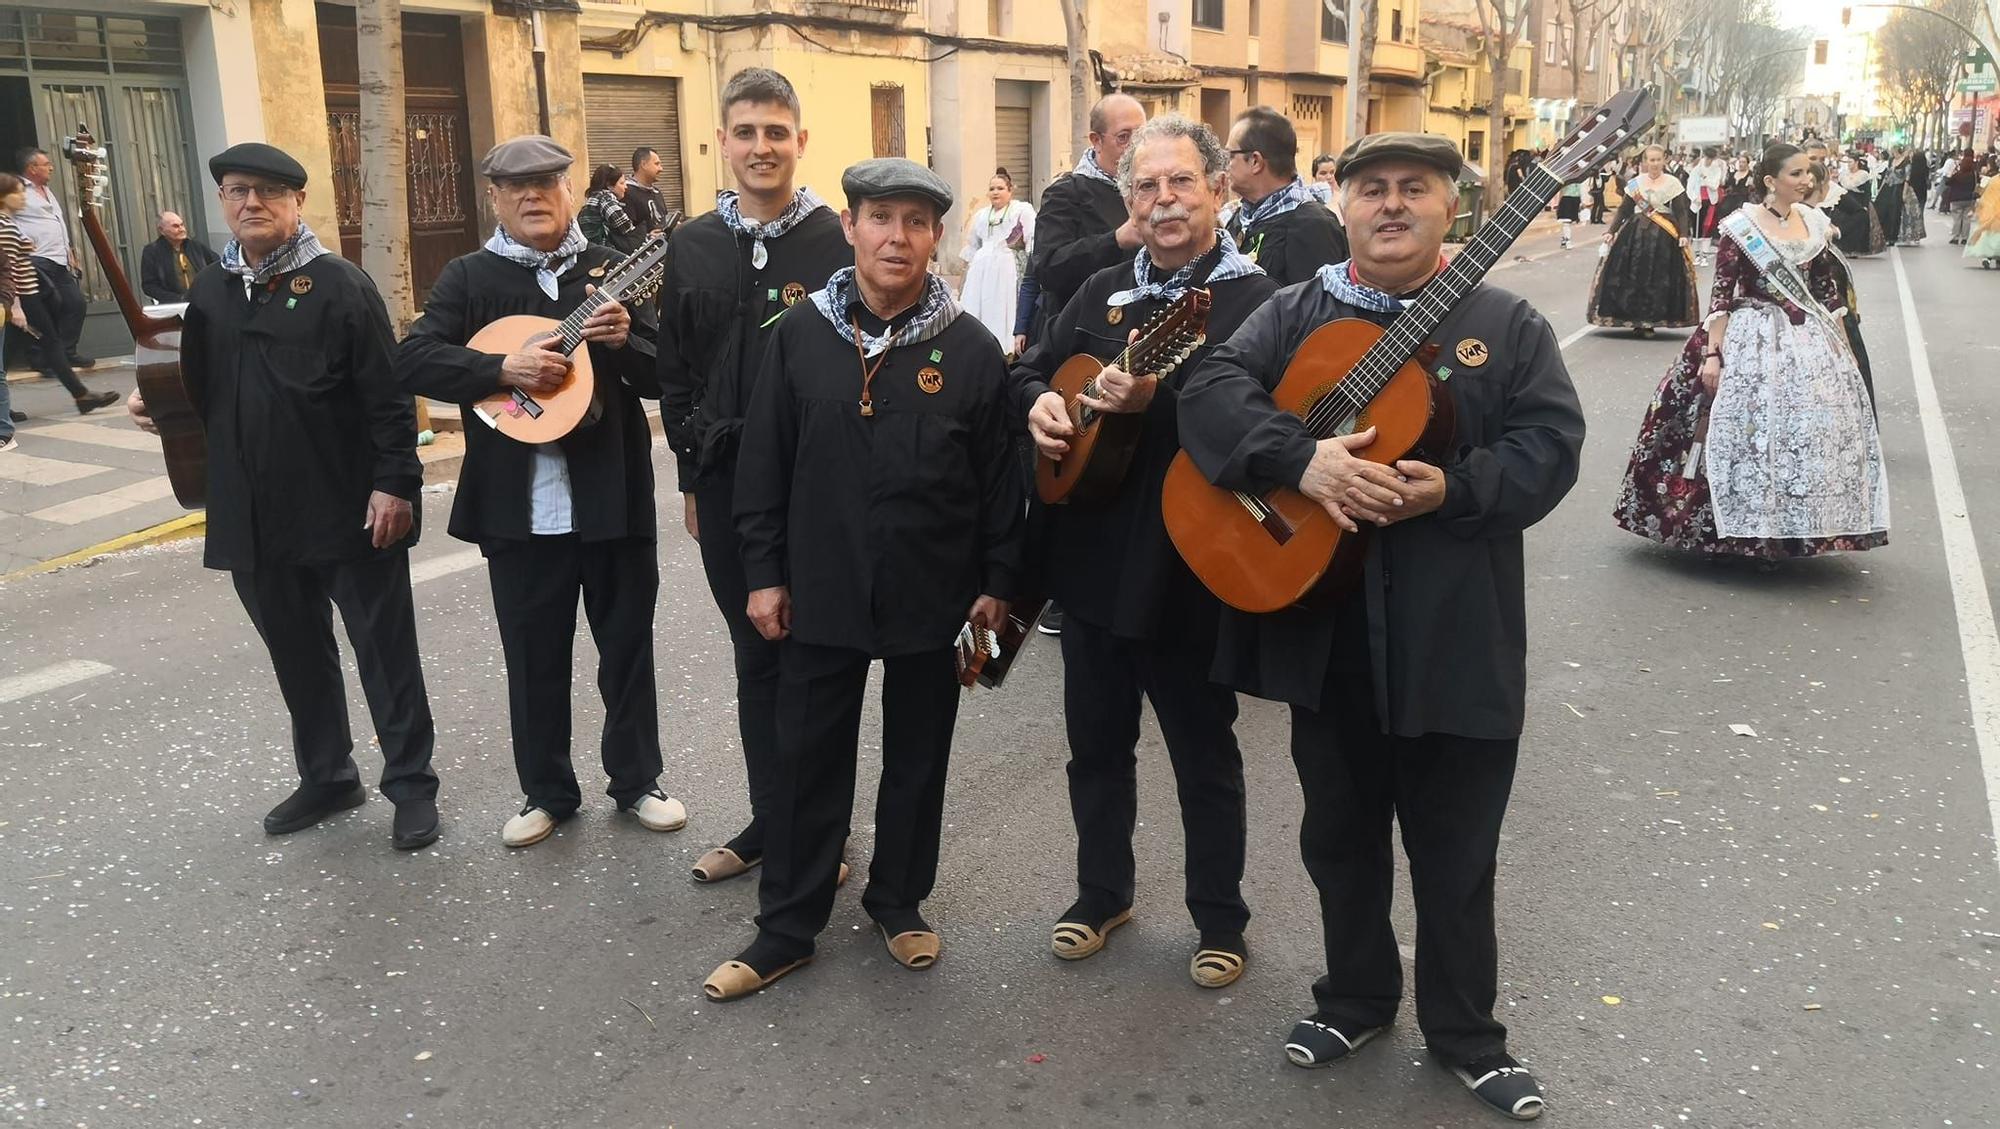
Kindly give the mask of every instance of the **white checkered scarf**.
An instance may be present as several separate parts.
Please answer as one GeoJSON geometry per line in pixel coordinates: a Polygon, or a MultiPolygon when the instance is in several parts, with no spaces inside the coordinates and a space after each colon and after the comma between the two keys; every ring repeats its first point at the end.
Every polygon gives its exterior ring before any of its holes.
{"type": "MultiPolygon", "coordinates": [[[[927,274],[925,290],[915,317],[898,332],[877,337],[861,332],[859,343],[865,357],[874,357],[890,349],[928,340],[942,333],[958,316],[960,308],[949,289],[936,274],[927,274]]],[[[824,289],[814,292],[809,299],[842,338],[851,344],[856,344],[856,327],[846,313],[856,297],[854,290],[855,267],[847,267],[833,273],[824,289]]]]}

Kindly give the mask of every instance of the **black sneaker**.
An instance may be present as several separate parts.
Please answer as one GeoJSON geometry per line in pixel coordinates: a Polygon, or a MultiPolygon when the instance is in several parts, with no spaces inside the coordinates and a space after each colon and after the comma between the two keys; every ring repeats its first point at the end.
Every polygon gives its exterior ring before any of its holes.
{"type": "Polygon", "coordinates": [[[1451,1067],[1453,1074],[1485,1104],[1516,1120],[1533,1120],[1540,1116],[1544,1107],[1542,1091],[1530,1071],[1504,1051],[1451,1067]]]}
{"type": "Polygon", "coordinates": [[[84,396],[76,398],[75,402],[79,415],[87,415],[96,410],[110,405],[121,400],[121,395],[113,390],[94,393],[88,393],[84,396]]]}
{"type": "Polygon", "coordinates": [[[392,829],[392,844],[396,850],[413,850],[428,846],[439,837],[439,820],[437,807],[434,798],[423,798],[396,803],[392,829]]]}
{"type": "Polygon", "coordinates": [[[302,785],[289,797],[271,810],[264,818],[264,828],[268,834],[278,835],[292,833],[309,827],[329,816],[361,805],[366,802],[367,792],[358,781],[350,784],[330,787],[315,785],[302,785]]]}
{"type": "Polygon", "coordinates": [[[98,361],[94,358],[79,354],[75,354],[69,357],[69,366],[75,370],[86,370],[94,368],[98,361]]]}
{"type": "Polygon", "coordinates": [[[10,410],[10,418],[12,422],[17,423],[25,422],[28,418],[27,414],[23,412],[15,410],[10,410]]]}
{"type": "Polygon", "coordinates": [[[1324,1066],[1347,1057],[1378,1035],[1387,1030],[1386,1026],[1356,1029],[1345,1031],[1314,1017],[1298,1021],[1288,1038],[1285,1047],[1288,1059],[1297,1066],[1309,1068],[1324,1066]]]}
{"type": "Polygon", "coordinates": [[[1055,636],[1060,636],[1063,624],[1063,616],[1061,608],[1054,604],[1050,604],[1037,623],[1037,631],[1044,635],[1055,636]]]}

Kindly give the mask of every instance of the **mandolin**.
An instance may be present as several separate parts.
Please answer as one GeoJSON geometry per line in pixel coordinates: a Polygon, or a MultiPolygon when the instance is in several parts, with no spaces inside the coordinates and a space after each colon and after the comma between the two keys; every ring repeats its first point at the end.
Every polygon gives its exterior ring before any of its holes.
{"type": "Polygon", "coordinates": [[[63,156],[71,163],[80,192],[79,220],[112,290],[119,310],[133,338],[138,389],[161,440],[169,482],[178,503],[192,510],[206,504],[206,441],[202,415],[184,379],[180,356],[181,316],[156,317],[148,314],[130,283],[98,216],[109,181],[107,153],[97,146],[87,125],[79,125],[77,133],[62,143],[63,156]]]}
{"type": "MultiPolygon", "coordinates": [[[[1317,441],[1374,427],[1378,437],[1353,454],[1387,466],[1422,451],[1435,461],[1449,449],[1454,434],[1453,400],[1420,357],[1429,336],[1567,182],[1584,176],[1651,123],[1654,111],[1649,90],[1623,91],[1592,113],[1546,160],[1538,163],[1475,237],[1386,329],[1363,319],[1339,319],[1318,327],[1301,343],[1271,394],[1278,407],[1299,417],[1317,441]]],[[[1162,513],[1171,539],[1194,573],[1225,604],[1250,613],[1274,612],[1305,601],[1321,588],[1344,590],[1359,580],[1366,537],[1344,532],[1320,504],[1284,486],[1261,493],[1212,486],[1184,450],[1173,460],[1162,488],[1162,513]]]]}
{"type": "Polygon", "coordinates": [[[472,405],[479,420],[514,440],[535,445],[556,441],[583,423],[595,419],[598,408],[589,350],[580,348],[584,324],[607,299],[627,305],[655,294],[663,282],[669,237],[683,216],[679,211],[669,213],[663,230],[652,235],[629,256],[608,269],[579,307],[562,320],[530,315],[517,315],[496,319],[466,342],[468,348],[503,357],[549,341],[557,341],[559,351],[571,360],[571,369],[562,384],[548,393],[533,393],[509,386],[472,405]]]}
{"type": "Polygon", "coordinates": [[[1005,623],[998,632],[965,623],[955,643],[955,656],[960,683],[967,689],[976,685],[997,689],[1002,685],[1012,665],[1029,640],[1030,634],[1050,604],[1048,600],[1039,597],[1011,602],[1005,623]]]}
{"type": "MultiPolygon", "coordinates": [[[[1080,396],[1100,397],[1095,381],[1106,365],[1087,353],[1068,358],[1050,378],[1050,389],[1062,397],[1074,432],[1068,440],[1070,450],[1059,459],[1037,453],[1035,472],[1037,494],[1046,504],[1103,502],[1115,493],[1127,470],[1143,430],[1144,413],[1103,413],[1082,404],[1080,396]]],[[[1207,289],[1192,289],[1151,319],[1117,359],[1117,367],[1135,375],[1166,377],[1203,344],[1211,297],[1207,289]]]]}

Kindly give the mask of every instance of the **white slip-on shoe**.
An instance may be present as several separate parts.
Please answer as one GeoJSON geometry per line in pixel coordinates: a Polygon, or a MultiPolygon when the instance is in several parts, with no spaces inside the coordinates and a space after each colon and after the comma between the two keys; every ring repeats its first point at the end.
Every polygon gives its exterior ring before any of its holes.
{"type": "Polygon", "coordinates": [[[672,832],[683,828],[687,821],[687,812],[682,802],[656,789],[644,795],[634,804],[621,810],[635,816],[640,824],[650,830],[658,832],[672,832]]]}
{"type": "Polygon", "coordinates": [[[502,831],[504,845],[511,848],[525,847],[540,842],[551,834],[557,822],[552,815],[543,809],[530,805],[508,820],[502,831]]]}

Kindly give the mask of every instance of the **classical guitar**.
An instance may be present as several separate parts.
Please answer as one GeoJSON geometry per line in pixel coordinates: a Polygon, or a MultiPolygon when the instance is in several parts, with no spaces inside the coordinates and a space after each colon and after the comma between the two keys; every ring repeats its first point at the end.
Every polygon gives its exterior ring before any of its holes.
{"type": "Polygon", "coordinates": [[[977,627],[967,621],[956,640],[956,659],[959,679],[963,687],[983,686],[996,689],[1001,686],[1049,604],[1047,599],[1037,597],[1011,603],[1005,622],[998,631],[977,627]]]}
{"type": "MultiPolygon", "coordinates": [[[[1143,413],[1102,413],[1081,403],[1081,396],[1100,397],[1095,380],[1106,366],[1087,353],[1068,358],[1050,379],[1051,389],[1062,397],[1074,433],[1068,441],[1071,450],[1058,459],[1038,454],[1035,469],[1037,495],[1047,504],[1100,502],[1114,494],[1128,468],[1143,429],[1143,413]]],[[[1167,376],[1206,340],[1205,332],[1211,297],[1207,289],[1192,289],[1151,319],[1117,359],[1117,367],[1133,375],[1167,376]]]]}
{"type": "MultiPolygon", "coordinates": [[[[1387,466],[1420,451],[1436,459],[1449,449],[1454,431],[1452,399],[1419,357],[1427,339],[1566,182],[1582,177],[1649,125],[1654,113],[1650,91],[1623,91],[1592,113],[1546,160],[1538,163],[1475,237],[1386,329],[1363,319],[1340,319],[1317,328],[1300,345],[1271,394],[1278,407],[1299,417],[1315,440],[1376,428],[1377,438],[1354,454],[1387,466]]],[[[1287,487],[1259,493],[1213,487],[1183,451],[1169,468],[1161,496],[1165,524],[1178,551],[1205,585],[1229,606],[1252,613],[1270,613],[1302,602],[1323,586],[1339,589],[1358,580],[1365,538],[1344,533],[1320,504],[1287,487]]]]}
{"type": "Polygon", "coordinates": [[[473,406],[479,419],[502,434],[526,444],[552,443],[595,416],[598,406],[589,350],[580,348],[584,324],[607,299],[626,304],[652,296],[663,282],[669,237],[683,216],[679,211],[669,213],[663,230],[652,235],[629,256],[608,269],[593,284],[596,289],[562,321],[531,315],[502,317],[484,327],[467,342],[468,348],[503,357],[546,341],[557,341],[559,351],[571,360],[571,368],[562,384],[548,393],[533,393],[510,387],[489,395],[473,406]]]}
{"type": "Polygon", "coordinates": [[[133,290],[98,215],[108,183],[106,150],[98,147],[87,125],[79,125],[76,135],[64,140],[61,151],[71,164],[80,190],[79,220],[105,275],[133,340],[138,389],[161,440],[169,482],[178,503],[192,510],[206,504],[206,442],[204,425],[195,400],[184,381],[180,358],[181,316],[151,317],[133,290]]]}

